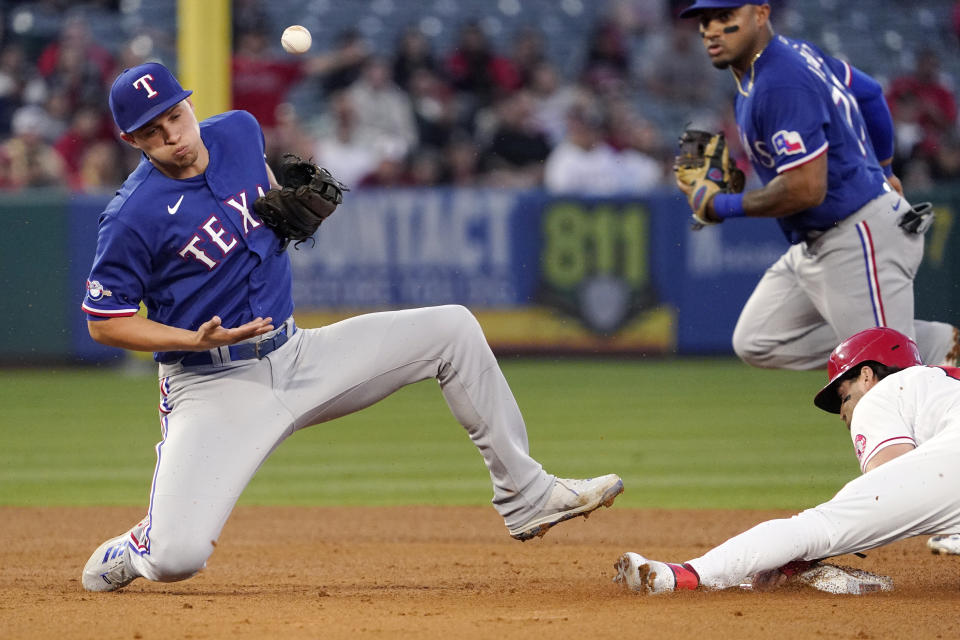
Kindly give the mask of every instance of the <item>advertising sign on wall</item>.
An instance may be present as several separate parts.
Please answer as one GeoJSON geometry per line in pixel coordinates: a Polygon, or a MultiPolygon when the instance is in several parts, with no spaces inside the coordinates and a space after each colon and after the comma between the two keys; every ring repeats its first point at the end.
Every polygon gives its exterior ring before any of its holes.
{"type": "MultiPolygon", "coordinates": [[[[298,324],[317,327],[358,313],[427,305],[464,304],[478,316],[492,346],[500,352],[555,353],[732,354],[730,339],[740,310],[763,273],[788,246],[773,220],[735,219],[696,232],[689,228],[689,210],[677,191],[668,189],[633,199],[554,198],[543,192],[487,189],[367,190],[352,192],[339,210],[319,228],[316,245],[288,249],[292,260],[298,324]]],[[[98,345],[87,336],[85,316],[79,308],[96,243],[97,219],[110,196],[34,193],[4,197],[0,209],[9,223],[2,244],[3,278],[10,295],[2,308],[9,330],[0,337],[0,360],[22,362],[59,358],[92,361],[115,358],[122,352],[98,345]]],[[[944,190],[926,196],[934,202],[937,218],[926,238],[926,256],[916,279],[917,317],[960,323],[960,255],[959,192],[944,190]]]]}

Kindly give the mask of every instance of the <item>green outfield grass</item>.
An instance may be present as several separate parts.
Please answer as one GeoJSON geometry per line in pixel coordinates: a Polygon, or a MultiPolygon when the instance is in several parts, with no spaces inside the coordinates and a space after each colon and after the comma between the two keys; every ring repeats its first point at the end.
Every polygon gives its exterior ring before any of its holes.
{"type": "MultiPolygon", "coordinates": [[[[679,508],[801,508],[825,500],[858,472],[848,434],[839,419],[813,408],[812,396],[822,383],[825,373],[755,370],[731,359],[632,360],[550,360],[502,359],[503,368],[526,418],[532,453],[553,474],[578,477],[614,472],[622,475],[627,491],[618,501],[619,506],[679,508]]],[[[155,376],[103,369],[0,370],[0,505],[145,505],[155,459],[153,447],[161,436],[155,407],[159,397],[155,376]]],[[[407,388],[366,411],[296,433],[268,460],[242,497],[243,504],[324,505],[487,504],[491,495],[489,478],[478,453],[450,414],[434,380],[407,388]]]]}

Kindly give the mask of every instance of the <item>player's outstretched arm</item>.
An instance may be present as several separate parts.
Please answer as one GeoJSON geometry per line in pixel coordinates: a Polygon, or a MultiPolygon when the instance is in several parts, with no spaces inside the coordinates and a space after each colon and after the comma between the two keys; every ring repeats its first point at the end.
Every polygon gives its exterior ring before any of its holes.
{"type": "Polygon", "coordinates": [[[827,189],[827,156],[825,153],[810,161],[782,173],[761,188],[744,192],[743,208],[747,216],[756,217],[778,218],[787,216],[821,204],[826,197],[827,189]]]}
{"type": "Polygon", "coordinates": [[[258,318],[234,328],[223,328],[221,318],[215,316],[203,324],[195,331],[186,330],[159,323],[135,314],[134,316],[111,318],[103,320],[88,320],[88,329],[92,338],[98,342],[110,346],[139,351],[202,351],[221,346],[233,344],[268,332],[274,329],[271,318],[258,318]]]}

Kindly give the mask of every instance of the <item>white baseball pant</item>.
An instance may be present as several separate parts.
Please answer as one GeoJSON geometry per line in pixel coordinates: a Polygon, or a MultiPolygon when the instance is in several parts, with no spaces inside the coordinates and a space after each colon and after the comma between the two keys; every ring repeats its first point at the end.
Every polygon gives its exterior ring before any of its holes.
{"type": "Polygon", "coordinates": [[[733,349],[744,362],[758,367],[803,370],[824,367],[833,349],[844,339],[866,328],[885,325],[916,339],[924,363],[940,364],[953,345],[953,326],[945,323],[915,320],[913,281],[923,257],[924,237],[907,233],[896,224],[910,204],[892,190],[869,202],[858,211],[812,241],[793,245],[766,272],[743,308],[733,334],[733,349]]]}
{"type": "Polygon", "coordinates": [[[476,319],[461,305],[366,314],[322,328],[298,330],[285,345],[261,359],[240,361],[224,368],[185,369],[177,365],[161,365],[161,384],[169,413],[163,419],[163,439],[157,446],[157,463],[151,490],[148,517],[131,532],[140,542],[138,552],[130,555],[133,568],[147,580],[172,581],[188,578],[204,566],[227,519],[244,488],[271,452],[296,430],[338,418],[374,404],[405,385],[435,376],[454,417],[462,424],[483,457],[494,486],[493,504],[510,528],[524,522],[545,503],[554,480],[530,455],[524,421],[514,398],[476,319]]]}
{"type": "Polygon", "coordinates": [[[720,589],[737,586],[758,573],[776,569],[794,560],[815,560],[871,549],[913,536],[960,530],[960,496],[957,491],[960,481],[960,417],[954,425],[911,451],[881,465],[849,482],[829,501],[790,518],[764,522],[732,538],[688,563],[696,570],[703,586],[720,589]]]}

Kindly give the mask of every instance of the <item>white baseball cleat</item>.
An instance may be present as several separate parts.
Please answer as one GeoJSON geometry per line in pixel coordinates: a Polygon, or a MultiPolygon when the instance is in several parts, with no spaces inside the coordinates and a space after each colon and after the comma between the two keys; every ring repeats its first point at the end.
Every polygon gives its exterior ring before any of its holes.
{"type": "Polygon", "coordinates": [[[122,588],[139,577],[129,565],[127,561],[130,551],[130,531],[106,541],[95,551],[87,562],[82,573],[82,584],[85,590],[97,592],[112,591],[122,588]]]}
{"type": "Polygon", "coordinates": [[[550,496],[542,510],[524,524],[509,529],[510,536],[522,541],[543,535],[554,525],[577,516],[586,516],[601,506],[611,506],[617,496],[624,491],[622,480],[616,474],[609,474],[597,478],[581,479],[568,479],[556,478],[550,496]]]}
{"type": "Polygon", "coordinates": [[[633,591],[644,594],[657,594],[679,590],[691,590],[696,589],[699,583],[699,578],[688,566],[650,560],[636,553],[628,552],[621,556],[614,566],[618,573],[612,580],[622,584],[633,591]]]}
{"type": "Polygon", "coordinates": [[[943,555],[960,555],[960,533],[936,535],[929,538],[926,544],[932,553],[943,555]]]}

